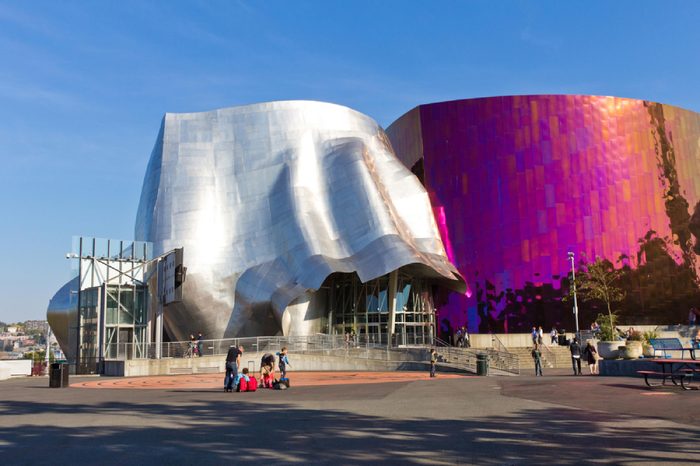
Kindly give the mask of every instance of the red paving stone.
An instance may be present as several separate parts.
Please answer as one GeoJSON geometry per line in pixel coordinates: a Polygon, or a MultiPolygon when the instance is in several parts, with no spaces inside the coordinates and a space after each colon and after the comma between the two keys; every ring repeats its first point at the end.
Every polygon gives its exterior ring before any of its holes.
{"type": "MultiPolygon", "coordinates": [[[[80,388],[137,389],[202,389],[207,388],[222,389],[224,373],[216,374],[183,375],[136,377],[113,379],[102,379],[72,384],[69,386],[80,388]]],[[[423,372],[295,372],[289,376],[293,387],[357,384],[401,382],[408,382],[418,380],[430,380],[429,375],[423,372]]],[[[440,374],[435,380],[465,377],[457,374],[440,374]]]]}

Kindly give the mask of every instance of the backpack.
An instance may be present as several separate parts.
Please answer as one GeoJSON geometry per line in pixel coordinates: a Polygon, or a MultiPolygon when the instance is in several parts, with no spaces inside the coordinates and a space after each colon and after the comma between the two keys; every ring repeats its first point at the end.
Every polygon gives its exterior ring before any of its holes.
{"type": "Polygon", "coordinates": [[[287,389],[289,385],[288,383],[288,379],[284,379],[280,380],[275,380],[273,384],[273,388],[277,390],[285,390],[287,389]],[[287,383],[283,382],[283,380],[287,380],[287,383]]]}
{"type": "Polygon", "coordinates": [[[256,391],[258,386],[257,379],[254,377],[250,377],[250,378],[247,384],[247,391],[251,392],[255,392],[256,391]]]}
{"type": "Polygon", "coordinates": [[[239,382],[238,386],[237,387],[237,392],[244,392],[248,391],[248,384],[249,382],[243,377],[242,377],[239,382]]]}

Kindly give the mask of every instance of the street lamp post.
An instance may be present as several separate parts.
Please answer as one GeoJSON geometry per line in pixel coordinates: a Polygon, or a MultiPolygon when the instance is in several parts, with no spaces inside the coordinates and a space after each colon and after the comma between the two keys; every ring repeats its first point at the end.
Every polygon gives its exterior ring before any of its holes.
{"type": "Polygon", "coordinates": [[[573,299],[574,301],[573,312],[575,316],[575,327],[576,335],[578,338],[579,332],[579,324],[578,313],[577,298],[575,276],[575,256],[573,252],[568,252],[568,257],[571,262],[572,277],[573,289],[573,299]]]}

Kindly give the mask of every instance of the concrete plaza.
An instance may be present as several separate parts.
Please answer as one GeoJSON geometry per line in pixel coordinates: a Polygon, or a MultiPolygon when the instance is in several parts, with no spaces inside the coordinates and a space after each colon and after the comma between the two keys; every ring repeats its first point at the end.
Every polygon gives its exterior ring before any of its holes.
{"type": "Polygon", "coordinates": [[[375,373],[372,383],[361,383],[362,373],[331,376],[333,384],[323,384],[323,374],[291,373],[293,388],[286,391],[261,390],[255,393],[224,393],[213,375],[179,376],[152,380],[161,387],[146,389],[124,386],[136,379],[72,378],[72,388],[50,389],[46,378],[24,378],[0,382],[0,456],[4,464],[226,464],[255,462],[259,464],[355,464],[360,463],[435,464],[700,464],[700,392],[676,389],[648,390],[640,379],[608,377],[572,376],[565,370],[550,370],[545,377],[439,377],[433,380],[414,373],[388,373],[391,381],[379,384],[375,373]]]}

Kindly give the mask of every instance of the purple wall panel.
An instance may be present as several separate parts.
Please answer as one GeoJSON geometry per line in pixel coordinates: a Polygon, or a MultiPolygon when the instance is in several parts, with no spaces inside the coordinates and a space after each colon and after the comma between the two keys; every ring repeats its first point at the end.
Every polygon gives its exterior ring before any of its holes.
{"type": "Polygon", "coordinates": [[[447,318],[454,327],[468,320],[471,331],[523,331],[534,325],[574,327],[570,306],[561,303],[561,294],[568,290],[568,251],[574,251],[578,260],[591,261],[598,255],[632,271],[643,268],[645,277],[629,274],[630,290],[625,306],[641,308],[638,320],[675,321],[683,311],[673,296],[655,301],[643,295],[654,292],[647,281],[653,272],[668,274],[668,266],[647,259],[654,238],[660,238],[665,246],[655,251],[672,259],[681,273],[693,275],[682,295],[691,301],[698,298],[695,239],[688,226],[700,197],[700,115],[674,107],[637,100],[610,97],[545,95],[483,98],[422,105],[400,118],[387,131],[399,156],[410,168],[421,148],[411,147],[411,160],[406,159],[407,145],[422,143],[424,177],[448,252],[470,287],[470,296],[451,296],[440,310],[440,319],[447,318]],[[415,136],[416,118],[420,119],[420,137],[415,136]],[[657,233],[640,242],[651,229],[657,233]],[[617,261],[621,255],[630,256],[629,260],[617,261]]]}

